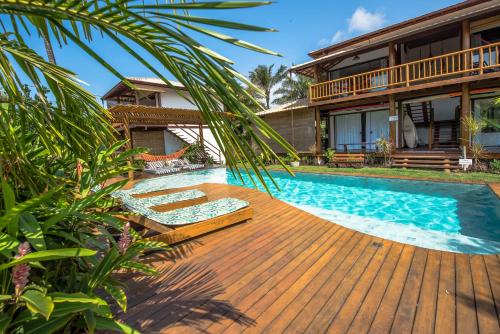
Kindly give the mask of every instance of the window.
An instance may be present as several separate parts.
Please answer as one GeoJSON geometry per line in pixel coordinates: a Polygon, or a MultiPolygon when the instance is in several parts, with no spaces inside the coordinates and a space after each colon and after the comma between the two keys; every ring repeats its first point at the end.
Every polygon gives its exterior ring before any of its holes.
{"type": "Polygon", "coordinates": [[[478,99],[474,101],[474,107],[475,117],[483,120],[486,124],[481,133],[489,133],[500,132],[500,96],[497,97],[478,99]]]}

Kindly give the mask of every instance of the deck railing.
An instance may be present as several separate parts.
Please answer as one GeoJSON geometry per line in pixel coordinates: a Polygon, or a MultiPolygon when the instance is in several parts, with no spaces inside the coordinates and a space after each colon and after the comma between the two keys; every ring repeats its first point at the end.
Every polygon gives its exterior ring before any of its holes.
{"type": "Polygon", "coordinates": [[[390,67],[363,73],[316,84],[310,86],[309,94],[311,102],[358,95],[385,89],[409,86],[418,83],[428,82],[466,75],[476,75],[500,70],[499,42],[483,46],[460,51],[390,67]]]}

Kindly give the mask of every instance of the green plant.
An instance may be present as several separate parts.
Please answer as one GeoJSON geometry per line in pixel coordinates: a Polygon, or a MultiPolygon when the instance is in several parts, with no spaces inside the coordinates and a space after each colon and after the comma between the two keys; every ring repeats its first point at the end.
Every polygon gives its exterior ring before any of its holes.
{"type": "Polygon", "coordinates": [[[282,65],[278,68],[275,72],[273,71],[274,65],[267,66],[265,65],[259,65],[249,73],[249,78],[251,82],[254,86],[259,88],[256,91],[254,88],[254,92],[257,92],[257,95],[261,95],[264,99],[264,108],[269,109],[270,107],[271,92],[273,88],[286,78],[287,74],[287,70],[286,66],[282,65]]]}
{"type": "Polygon", "coordinates": [[[384,161],[384,165],[386,166],[390,165],[391,161],[391,158],[393,147],[392,143],[384,137],[382,137],[377,139],[375,144],[377,148],[377,151],[383,155],[384,161]]]}
{"type": "Polygon", "coordinates": [[[500,173],[500,160],[496,159],[490,162],[490,168],[493,172],[498,173],[500,173]]]}
{"type": "Polygon", "coordinates": [[[464,125],[470,137],[471,141],[469,145],[469,149],[472,155],[474,161],[474,165],[480,169],[480,160],[484,155],[484,145],[481,144],[478,139],[478,136],[482,131],[487,124],[481,119],[476,119],[473,114],[469,114],[463,117],[462,117],[461,121],[464,125]]]}
{"type": "Polygon", "coordinates": [[[332,162],[336,153],[335,149],[329,148],[325,151],[325,156],[328,162],[332,162]]]}
{"type": "Polygon", "coordinates": [[[92,40],[102,35],[114,43],[113,48],[127,53],[165,82],[171,83],[159,69],[164,69],[184,85],[209,126],[231,167],[241,160],[247,170],[251,168],[266,187],[258,167],[264,165],[250,145],[233,127],[235,120],[261,152],[277,157],[262,137],[270,138],[293,154],[293,148],[239,99],[241,95],[254,99],[241,87],[242,83],[257,88],[233,69],[231,61],[196,41],[188,32],[201,33],[250,50],[272,54],[276,53],[211,30],[207,26],[244,30],[271,31],[263,28],[190,15],[189,10],[242,8],[260,6],[267,2],[224,2],[170,1],[161,5],[132,0],[120,1],[0,1],[0,22],[3,28],[0,39],[0,257],[0,332],[29,333],[92,333],[98,330],[132,331],[129,327],[114,320],[112,309],[106,300],[111,299],[121,308],[126,309],[125,287],[113,277],[117,271],[134,270],[150,275],[156,272],[141,262],[140,254],[155,249],[164,249],[162,244],[144,241],[117,218],[113,209],[118,203],[109,195],[124,185],[126,180],[104,187],[105,182],[134,169],[128,160],[142,150],[122,150],[126,143],[118,141],[108,113],[89,92],[84,89],[75,74],[55,64],[54,56],[48,62],[28,45],[39,35],[51,50],[51,39],[61,46],[71,42],[128,85],[133,86],[93,48],[92,40]],[[160,66],[154,66],[144,55],[155,59],[160,66]],[[33,97],[26,89],[26,84],[33,88],[33,97]],[[114,234],[121,234],[117,243],[114,234]]]}
{"type": "MultiPolygon", "coordinates": [[[[93,332],[98,329],[111,329],[131,332],[128,326],[115,321],[109,304],[103,296],[110,296],[121,309],[126,310],[126,298],[124,286],[113,278],[113,274],[121,270],[133,270],[149,275],[155,274],[155,270],[140,262],[138,257],[145,252],[157,249],[166,249],[162,243],[144,241],[123,222],[116,217],[113,208],[117,205],[109,195],[123,186],[126,181],[117,182],[106,187],[101,186],[108,180],[126,172],[131,168],[127,163],[129,156],[139,153],[141,149],[117,152],[125,143],[119,142],[108,148],[100,146],[88,161],[81,159],[73,160],[70,151],[59,158],[46,156],[45,165],[39,162],[42,169],[54,169],[58,185],[34,196],[29,191],[5,179],[1,180],[2,202],[0,206],[0,283],[0,332],[47,333],[57,331],[78,332],[86,331],[93,332]],[[112,234],[122,231],[118,243],[112,234]]],[[[32,150],[41,154],[34,139],[32,150]]]]}
{"type": "Polygon", "coordinates": [[[291,102],[294,102],[298,100],[305,99],[308,97],[309,86],[312,84],[312,80],[304,76],[300,75],[296,75],[295,77],[290,77],[288,76],[284,78],[282,83],[280,87],[273,93],[279,95],[278,97],[273,100],[273,103],[279,104],[283,104],[291,102]]]}

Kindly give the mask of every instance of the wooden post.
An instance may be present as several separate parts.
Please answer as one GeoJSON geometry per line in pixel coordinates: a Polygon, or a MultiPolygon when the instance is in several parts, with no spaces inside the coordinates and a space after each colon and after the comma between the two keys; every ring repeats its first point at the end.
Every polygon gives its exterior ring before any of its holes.
{"type": "Polygon", "coordinates": [[[290,114],[291,118],[291,141],[292,141],[291,143],[293,147],[295,147],[295,143],[294,128],[294,118],[293,109],[289,111],[292,113],[290,114]]]}
{"type": "Polygon", "coordinates": [[[393,41],[389,42],[389,53],[388,57],[389,63],[389,69],[387,75],[387,81],[391,87],[392,83],[392,69],[396,64],[396,54],[395,45],[393,41]]]}
{"type": "MultiPolygon", "coordinates": [[[[461,35],[461,50],[465,50],[470,49],[471,45],[470,23],[468,20],[464,20],[463,22],[462,20],[461,35]]],[[[471,69],[473,66],[473,60],[468,57],[469,56],[464,56],[464,69],[471,69]]],[[[464,76],[468,76],[469,74],[470,73],[466,72],[465,71],[464,76]]],[[[469,54],[468,52],[467,55],[469,54]]]]}
{"type": "Polygon", "coordinates": [[[203,124],[199,124],[199,142],[201,147],[204,148],[204,141],[203,128],[203,124]]]}
{"type": "MultiPolygon", "coordinates": [[[[391,116],[395,116],[397,115],[397,111],[395,98],[394,94],[390,94],[389,97],[389,115],[391,116]]],[[[390,139],[391,143],[395,146],[397,142],[396,137],[397,136],[396,129],[396,122],[392,121],[390,123],[389,121],[390,139]]]]}
{"type": "Polygon", "coordinates": [[[317,106],[315,109],[315,118],[316,138],[316,153],[319,154],[321,153],[321,130],[320,121],[321,123],[320,114],[320,110],[317,106]]]}
{"type": "MultiPolygon", "coordinates": [[[[127,140],[126,147],[128,149],[132,149],[133,147],[131,135],[128,118],[125,118],[125,120],[123,124],[124,128],[125,139],[127,140]]],[[[128,171],[128,178],[131,182],[134,178],[134,173],[132,170],[128,171]]],[[[133,161],[131,156],[128,160],[127,164],[128,166],[132,166],[133,161]]]]}
{"type": "Polygon", "coordinates": [[[462,86],[461,104],[460,135],[460,145],[467,147],[469,146],[469,133],[467,129],[463,120],[466,116],[470,114],[471,112],[470,88],[468,83],[463,83],[462,86]]]}

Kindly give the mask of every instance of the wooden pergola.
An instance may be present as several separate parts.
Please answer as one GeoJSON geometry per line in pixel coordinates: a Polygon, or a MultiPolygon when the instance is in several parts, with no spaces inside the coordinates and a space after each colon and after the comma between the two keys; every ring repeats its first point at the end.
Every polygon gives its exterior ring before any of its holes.
{"type": "MultiPolygon", "coordinates": [[[[170,108],[136,105],[123,105],[119,104],[109,108],[113,125],[116,127],[123,127],[124,133],[128,148],[132,148],[130,126],[156,126],[183,125],[198,125],[200,138],[200,143],[203,143],[203,125],[206,124],[200,112],[195,110],[176,108],[170,108]]],[[[133,172],[129,171],[129,179],[133,179],[133,172]]]]}

